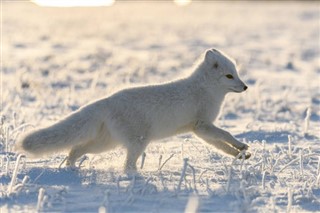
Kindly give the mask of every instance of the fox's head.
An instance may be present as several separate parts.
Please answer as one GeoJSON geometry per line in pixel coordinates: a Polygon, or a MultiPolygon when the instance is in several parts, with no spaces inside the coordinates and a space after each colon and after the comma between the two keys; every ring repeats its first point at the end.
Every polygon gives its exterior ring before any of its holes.
{"type": "Polygon", "coordinates": [[[229,57],[221,51],[215,49],[211,49],[206,51],[204,59],[204,64],[206,68],[206,77],[208,77],[210,81],[215,81],[211,83],[213,83],[226,92],[237,92],[239,93],[244,91],[248,88],[240,79],[238,75],[235,61],[229,57]]]}

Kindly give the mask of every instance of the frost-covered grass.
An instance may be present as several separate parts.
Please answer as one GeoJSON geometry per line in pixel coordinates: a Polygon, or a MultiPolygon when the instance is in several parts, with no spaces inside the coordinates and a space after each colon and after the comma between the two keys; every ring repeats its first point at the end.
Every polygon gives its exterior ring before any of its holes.
{"type": "Polygon", "coordinates": [[[3,3],[2,100],[0,135],[0,212],[33,212],[37,211],[60,212],[284,212],[320,212],[320,100],[319,5],[315,3],[279,3],[229,2],[194,3],[187,7],[178,7],[169,3],[118,3],[108,8],[40,8],[25,2],[3,3]],[[241,66],[240,76],[250,86],[246,93],[228,95],[219,118],[215,123],[249,144],[252,156],[248,161],[235,160],[218,152],[189,133],[153,143],[148,146],[143,164],[139,159],[138,165],[144,164],[138,176],[129,176],[121,171],[126,152],[121,148],[97,155],[87,155],[78,162],[79,170],[70,170],[60,165],[65,157],[65,152],[39,159],[32,159],[16,154],[13,148],[17,138],[25,131],[50,124],[94,99],[105,96],[121,88],[139,84],[160,83],[182,76],[204,50],[212,47],[220,48],[235,58],[241,66]]]}

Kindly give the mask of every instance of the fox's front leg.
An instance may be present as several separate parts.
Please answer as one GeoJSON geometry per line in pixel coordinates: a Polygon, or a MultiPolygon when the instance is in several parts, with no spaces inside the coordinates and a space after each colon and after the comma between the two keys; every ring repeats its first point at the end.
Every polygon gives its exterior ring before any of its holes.
{"type": "MultiPolygon", "coordinates": [[[[213,124],[201,121],[198,121],[195,126],[194,129],[194,133],[208,143],[223,151],[228,154],[235,156],[236,156],[243,150],[247,150],[249,146],[245,144],[240,142],[233,137],[229,132],[225,131],[214,126],[213,124]]],[[[251,156],[248,152],[245,156],[246,160],[247,159],[251,156]]]]}

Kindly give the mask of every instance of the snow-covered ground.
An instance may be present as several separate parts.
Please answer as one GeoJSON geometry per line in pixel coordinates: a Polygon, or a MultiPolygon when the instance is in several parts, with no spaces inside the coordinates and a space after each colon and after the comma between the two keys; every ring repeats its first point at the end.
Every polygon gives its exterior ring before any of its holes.
{"type": "Polygon", "coordinates": [[[193,3],[186,7],[179,7],[170,2],[154,3],[115,3],[113,7],[97,8],[42,8],[23,1],[3,2],[2,27],[1,114],[0,139],[0,212],[35,212],[36,210],[50,212],[178,212],[209,212],[320,212],[320,102],[319,3],[288,2],[284,3],[228,2],[193,3]],[[107,95],[120,88],[142,84],[160,83],[177,78],[187,71],[203,51],[212,47],[219,48],[235,58],[241,66],[240,76],[249,86],[249,90],[240,94],[229,94],[219,118],[215,123],[249,144],[252,157],[244,162],[219,153],[190,134],[177,136],[153,143],[148,146],[144,166],[136,177],[129,177],[121,171],[126,151],[119,149],[97,155],[89,155],[81,159],[79,170],[69,170],[59,166],[66,154],[62,153],[40,159],[19,158],[13,149],[18,136],[25,131],[52,123],[90,101],[107,95]]]}

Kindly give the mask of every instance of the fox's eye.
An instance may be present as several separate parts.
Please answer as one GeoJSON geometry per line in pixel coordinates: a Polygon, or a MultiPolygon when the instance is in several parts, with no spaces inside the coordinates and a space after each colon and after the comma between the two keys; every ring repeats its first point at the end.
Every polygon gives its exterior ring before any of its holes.
{"type": "Polygon", "coordinates": [[[218,68],[218,66],[219,66],[217,62],[216,63],[215,62],[213,66],[215,69],[218,68]]]}
{"type": "Polygon", "coordinates": [[[234,79],[234,78],[231,74],[227,74],[226,77],[229,79],[234,79]]]}

